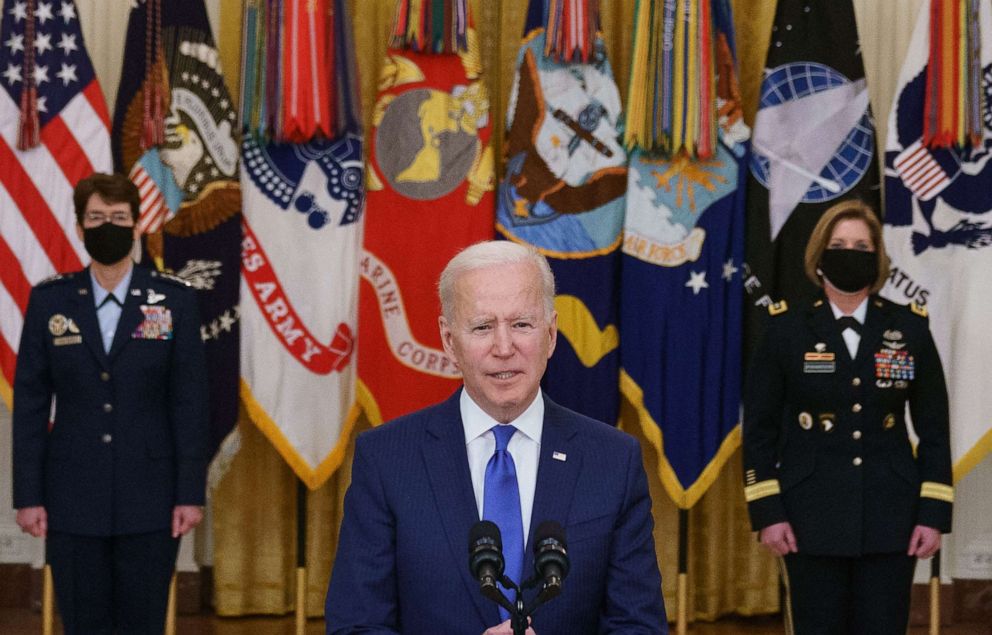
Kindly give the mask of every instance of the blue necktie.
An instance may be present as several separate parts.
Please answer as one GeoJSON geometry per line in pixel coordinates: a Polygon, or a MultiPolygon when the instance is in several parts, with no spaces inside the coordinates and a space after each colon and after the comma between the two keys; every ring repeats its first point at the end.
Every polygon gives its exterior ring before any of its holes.
{"type": "MultiPolygon", "coordinates": [[[[510,439],[517,430],[514,426],[505,424],[492,427],[496,442],[496,450],[487,465],[485,474],[483,519],[492,521],[498,526],[501,532],[505,565],[505,575],[518,584],[521,582],[524,544],[519,492],[514,461],[507,448],[510,439]]],[[[509,613],[500,606],[500,618],[504,620],[509,619],[509,613]]],[[[513,595],[504,589],[511,602],[515,599],[513,595]]]]}

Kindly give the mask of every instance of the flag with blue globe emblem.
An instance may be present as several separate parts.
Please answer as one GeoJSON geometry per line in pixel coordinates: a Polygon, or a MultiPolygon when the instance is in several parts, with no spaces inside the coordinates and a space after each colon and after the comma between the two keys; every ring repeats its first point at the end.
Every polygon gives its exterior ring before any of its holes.
{"type": "Polygon", "coordinates": [[[745,332],[750,343],[758,336],[769,305],[780,300],[801,304],[819,295],[819,290],[805,277],[803,265],[804,252],[813,227],[827,208],[845,199],[858,198],[879,210],[879,175],[876,163],[875,133],[853,7],[850,0],[829,3],[804,0],[781,0],[777,6],[753,135],[748,188],[745,286],[748,296],[745,332]]]}

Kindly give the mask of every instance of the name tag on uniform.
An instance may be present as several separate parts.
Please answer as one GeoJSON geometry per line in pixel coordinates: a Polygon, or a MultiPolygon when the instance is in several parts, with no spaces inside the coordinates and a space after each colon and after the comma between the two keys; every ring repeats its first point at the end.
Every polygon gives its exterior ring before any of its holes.
{"type": "Polygon", "coordinates": [[[808,352],[804,354],[804,373],[819,374],[834,373],[836,368],[835,354],[830,352],[808,352]]]}
{"type": "Polygon", "coordinates": [[[131,338],[136,339],[167,340],[172,339],[173,335],[173,328],[171,312],[167,307],[161,306],[157,306],[141,305],[140,308],[145,318],[132,333],[131,338]]]}

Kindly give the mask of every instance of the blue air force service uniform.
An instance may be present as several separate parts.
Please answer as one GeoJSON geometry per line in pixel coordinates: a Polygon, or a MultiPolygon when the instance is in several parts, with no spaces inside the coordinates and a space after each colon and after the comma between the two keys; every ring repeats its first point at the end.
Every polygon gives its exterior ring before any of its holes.
{"type": "Polygon", "coordinates": [[[110,585],[118,631],[151,632],[164,612],[165,598],[156,589],[172,575],[178,541],[171,539],[172,510],[176,505],[204,505],[208,430],[206,367],[195,294],[181,279],[133,266],[129,284],[106,301],[120,303],[118,312],[96,307],[95,294],[108,295],[93,282],[89,270],[51,278],[33,288],[24,321],[14,385],[14,507],[45,506],[48,518],[48,556],[53,567],[60,612],[80,632],[103,632],[104,625],[88,623],[91,602],[110,585]],[[121,590],[150,597],[137,615],[126,615],[132,604],[117,601],[121,590]],[[119,553],[106,580],[98,574],[100,552],[119,553]],[[152,627],[138,622],[151,618],[152,627]],[[49,426],[54,401],[54,424],[49,426]]]}
{"type": "Polygon", "coordinates": [[[745,494],[754,531],[788,520],[795,532],[798,553],[785,557],[794,601],[807,581],[806,570],[820,571],[808,579],[836,579],[836,585],[804,591],[803,601],[820,605],[793,609],[798,622],[811,611],[823,625],[804,632],[900,632],[884,621],[885,613],[907,614],[914,560],[906,556],[914,526],[922,525],[950,532],[953,496],[948,423],[948,399],[941,363],[929,330],[925,308],[905,307],[871,295],[853,360],[842,334],[843,328],[824,299],[799,310],[782,304],[772,305],[766,331],[750,367],[743,418],[745,494]],[[847,604],[847,619],[830,600],[844,597],[850,580],[860,580],[870,593],[847,604]],[[915,452],[906,428],[906,404],[919,442],[915,452]],[[866,611],[883,620],[870,625],[859,622],[866,611]]]}

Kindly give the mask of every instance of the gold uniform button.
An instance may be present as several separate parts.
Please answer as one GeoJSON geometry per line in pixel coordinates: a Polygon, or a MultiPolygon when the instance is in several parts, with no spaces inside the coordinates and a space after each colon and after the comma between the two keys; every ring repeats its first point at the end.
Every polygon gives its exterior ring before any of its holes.
{"type": "Polygon", "coordinates": [[[855,457],[852,462],[854,466],[859,466],[863,463],[861,457],[855,457]]]}
{"type": "Polygon", "coordinates": [[[103,408],[104,412],[108,413],[112,412],[113,408],[112,404],[108,403],[104,403],[103,408]]]}
{"type": "Polygon", "coordinates": [[[105,382],[110,380],[110,376],[109,372],[104,371],[102,371],[100,375],[101,380],[105,382]]]}
{"type": "Polygon", "coordinates": [[[862,407],[860,403],[855,403],[852,407],[852,411],[855,413],[859,413],[862,409],[862,407]]]}
{"type": "Polygon", "coordinates": [[[860,430],[855,430],[852,434],[852,438],[855,440],[859,440],[862,436],[862,434],[860,430]]]}
{"type": "Polygon", "coordinates": [[[108,433],[106,433],[101,436],[101,441],[106,444],[107,444],[111,443],[112,439],[112,435],[108,433]]]}
{"type": "Polygon", "coordinates": [[[856,387],[861,385],[861,382],[860,378],[856,377],[852,379],[852,385],[856,387]]]}

